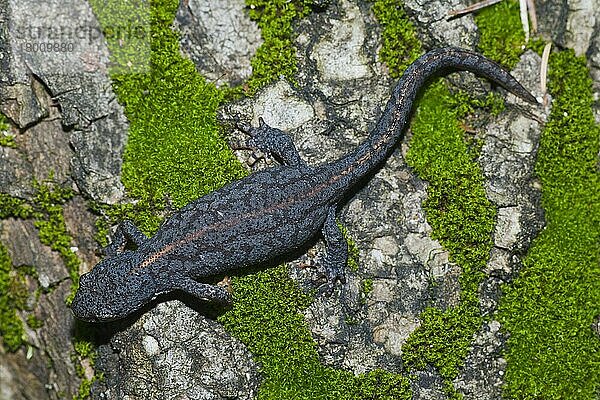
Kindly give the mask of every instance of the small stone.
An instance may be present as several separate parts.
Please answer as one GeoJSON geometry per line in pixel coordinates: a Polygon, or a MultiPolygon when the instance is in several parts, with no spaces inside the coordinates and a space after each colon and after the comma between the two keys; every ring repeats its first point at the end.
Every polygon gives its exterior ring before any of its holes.
{"type": "Polygon", "coordinates": [[[145,349],[147,354],[150,356],[154,356],[160,353],[160,347],[157,340],[154,337],[147,335],[143,338],[143,345],[145,349]]]}
{"type": "Polygon", "coordinates": [[[261,116],[268,125],[285,131],[289,131],[300,127],[305,124],[313,118],[315,113],[311,105],[302,99],[297,97],[290,85],[284,80],[280,80],[275,85],[271,85],[261,92],[254,103],[253,112],[253,124],[258,126],[258,120],[261,116]]]}
{"type": "Polygon", "coordinates": [[[321,39],[314,47],[311,57],[316,61],[318,69],[324,81],[342,81],[358,79],[369,77],[371,73],[367,65],[368,61],[361,51],[361,47],[365,39],[365,26],[358,7],[351,5],[346,1],[342,1],[345,15],[341,20],[333,19],[328,22],[332,25],[329,35],[321,39]]]}

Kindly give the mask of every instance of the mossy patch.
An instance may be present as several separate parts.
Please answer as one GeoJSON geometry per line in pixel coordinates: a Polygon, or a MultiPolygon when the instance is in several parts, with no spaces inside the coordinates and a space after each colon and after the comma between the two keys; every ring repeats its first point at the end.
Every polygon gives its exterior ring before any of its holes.
{"type": "Polygon", "coordinates": [[[31,268],[25,267],[13,268],[7,249],[0,242],[0,336],[7,352],[15,352],[26,343],[24,327],[24,322],[18,314],[24,314],[25,321],[30,328],[37,329],[41,326],[41,322],[32,314],[26,314],[31,311],[28,304],[31,295],[28,290],[27,276],[35,275],[31,268]]]}
{"type": "Polygon", "coordinates": [[[413,133],[407,158],[407,162],[419,175],[429,183],[428,197],[424,205],[429,223],[434,226],[432,234],[451,253],[453,260],[461,266],[464,276],[477,275],[476,279],[461,282],[462,292],[478,288],[470,286],[480,281],[482,275],[478,272],[484,267],[492,245],[491,233],[494,228],[496,210],[485,195],[483,175],[476,159],[477,154],[472,152],[464,139],[465,134],[457,117],[458,110],[452,107],[453,101],[448,90],[442,83],[438,82],[430,86],[424,94],[411,125],[413,133]]]}
{"type": "Polygon", "coordinates": [[[4,193],[0,193],[0,219],[5,219],[9,217],[21,218],[24,219],[30,217],[33,213],[33,207],[26,202],[25,200],[14,197],[4,193]]]}
{"type": "MultiPolygon", "coordinates": [[[[128,141],[123,158],[122,180],[129,195],[146,203],[161,206],[168,197],[176,207],[180,207],[200,196],[216,189],[232,179],[241,177],[246,173],[228,147],[217,126],[216,111],[223,98],[223,93],[198,74],[193,63],[182,57],[179,51],[178,34],[170,28],[179,1],[153,1],[149,11],[150,44],[149,69],[145,74],[112,74],[113,85],[119,101],[125,106],[125,113],[130,123],[128,141]]],[[[102,27],[114,26],[130,12],[127,2],[112,0],[107,2],[90,1],[102,27]]],[[[125,56],[119,52],[120,44],[117,39],[108,41],[111,56],[118,65],[125,65],[126,61],[117,57],[125,56]]]]}
{"type": "MultiPolygon", "coordinates": [[[[11,217],[25,219],[33,219],[35,226],[38,230],[40,241],[59,253],[67,268],[72,282],[71,297],[78,285],[80,260],[72,249],[72,238],[67,230],[63,214],[63,205],[74,196],[74,192],[69,188],[63,187],[53,182],[50,176],[45,182],[33,182],[35,193],[30,202],[0,192],[0,219],[5,219],[11,217]]],[[[35,268],[31,267],[30,274],[35,274],[35,268]]]]}
{"type": "Polygon", "coordinates": [[[350,235],[346,227],[339,222],[337,224],[339,228],[347,242],[348,248],[348,257],[347,268],[354,272],[357,272],[359,268],[359,249],[356,242],[350,235]]]}
{"type": "Polygon", "coordinates": [[[359,301],[362,305],[366,304],[368,296],[372,292],[374,287],[374,283],[372,278],[367,278],[361,281],[360,290],[360,297],[359,301]]]}
{"type": "Polygon", "coordinates": [[[36,194],[33,200],[34,210],[33,216],[34,220],[34,225],[38,228],[40,241],[55,251],[59,253],[68,271],[71,282],[71,292],[65,303],[70,304],[73,298],[79,282],[79,267],[81,262],[72,248],[73,244],[72,238],[68,232],[64,218],[63,211],[64,204],[74,196],[73,191],[69,188],[61,187],[50,180],[41,184],[34,181],[34,187],[36,190],[36,194]]]}
{"type": "Polygon", "coordinates": [[[96,219],[95,223],[96,229],[95,239],[103,248],[109,244],[112,233],[110,228],[125,220],[130,220],[143,232],[147,234],[155,233],[163,219],[161,216],[165,213],[165,206],[164,202],[158,203],[146,201],[139,201],[134,203],[128,203],[113,205],[109,205],[98,203],[90,203],[90,209],[102,217],[96,219]]]}
{"type": "Polygon", "coordinates": [[[10,127],[7,117],[4,114],[0,113],[0,132],[8,130],[10,127]]]}
{"type": "Polygon", "coordinates": [[[522,29],[519,8],[519,2],[514,0],[506,0],[485,8],[476,13],[475,20],[480,32],[479,50],[486,56],[502,65],[510,70],[514,68],[524,50],[525,42],[525,35],[522,29]]]}
{"type": "Polygon", "coordinates": [[[368,279],[364,279],[361,283],[361,291],[365,296],[372,292],[374,287],[373,284],[373,279],[369,278],[368,279]]]}
{"type": "Polygon", "coordinates": [[[9,351],[15,351],[19,349],[24,342],[24,332],[23,323],[17,314],[17,311],[23,308],[17,307],[21,301],[21,296],[23,283],[12,267],[12,263],[5,247],[0,242],[0,334],[5,348],[9,351]]]}
{"type": "Polygon", "coordinates": [[[475,97],[471,94],[463,90],[459,90],[452,93],[452,96],[448,97],[448,106],[452,108],[456,113],[456,116],[461,120],[482,112],[488,115],[495,117],[499,116],[501,112],[505,110],[505,105],[504,98],[499,94],[495,92],[490,92],[484,98],[475,97]]]}
{"type": "Polygon", "coordinates": [[[415,29],[413,25],[407,17],[403,7],[403,2],[396,0],[382,0],[374,2],[372,9],[381,27],[381,48],[379,52],[379,57],[388,67],[390,76],[394,78],[399,78],[402,73],[410,63],[414,61],[422,52],[422,46],[416,35],[415,29]]]}
{"type": "Polygon", "coordinates": [[[93,383],[104,378],[102,373],[95,373],[89,378],[87,370],[95,368],[96,359],[98,355],[97,348],[94,339],[96,335],[94,324],[89,324],[81,321],[75,320],[74,331],[72,341],[74,351],[71,354],[71,360],[75,368],[76,374],[81,380],[77,393],[73,396],[73,400],[83,400],[89,398],[93,383]]]}
{"type": "MultiPolygon", "coordinates": [[[[24,343],[24,331],[23,322],[16,312],[25,309],[25,299],[28,295],[24,280],[24,275],[12,267],[12,262],[6,248],[0,242],[0,336],[5,347],[9,351],[13,352],[18,350],[24,343]]],[[[0,193],[0,219],[4,219],[10,217],[19,217],[24,218],[30,216],[34,210],[22,200],[18,199],[4,193],[0,193]]]]}
{"type": "Polygon", "coordinates": [[[27,316],[26,321],[28,326],[32,329],[36,330],[44,326],[44,321],[40,319],[33,314],[31,314],[27,316]]]}
{"type": "Polygon", "coordinates": [[[432,237],[438,240],[449,251],[451,260],[461,266],[462,272],[459,280],[461,285],[460,304],[443,311],[435,308],[427,308],[421,316],[422,324],[408,339],[403,348],[404,359],[410,367],[421,369],[430,364],[436,367],[445,381],[448,393],[456,396],[451,382],[457,375],[467,353],[473,334],[481,327],[482,319],[479,309],[478,288],[484,277],[483,271],[491,249],[496,210],[485,196],[482,172],[476,160],[477,155],[464,139],[465,131],[461,128],[459,118],[464,110],[454,107],[455,100],[442,82],[438,81],[427,89],[420,102],[412,124],[413,136],[407,156],[407,163],[414,168],[418,175],[429,183],[427,200],[424,204],[428,222],[432,227],[432,237]]]}
{"type": "Polygon", "coordinates": [[[294,83],[297,70],[296,49],[292,41],[294,22],[306,16],[310,11],[313,0],[246,0],[250,18],[257,23],[261,31],[261,35],[264,41],[251,60],[252,76],[246,83],[249,95],[255,93],[257,89],[282,77],[294,83]]]}
{"type": "Polygon", "coordinates": [[[90,398],[91,393],[91,389],[94,382],[99,379],[96,375],[91,379],[86,379],[82,380],[78,389],[78,392],[74,395],[72,399],[75,400],[85,400],[90,398]]]}
{"type": "MultiPolygon", "coordinates": [[[[30,202],[0,193],[0,220],[10,217],[26,219],[32,219],[38,231],[40,241],[59,253],[68,270],[71,283],[71,291],[65,302],[69,304],[78,286],[80,261],[72,247],[72,239],[67,230],[62,207],[74,194],[70,188],[66,188],[54,183],[51,176],[46,182],[32,182],[36,193],[30,202]]],[[[16,313],[20,311],[31,311],[27,304],[30,294],[26,285],[26,274],[37,279],[37,269],[33,266],[22,266],[14,268],[3,245],[0,242],[0,335],[7,350],[15,352],[25,343],[23,320],[16,313]]],[[[96,378],[85,379],[81,359],[90,357],[92,345],[89,339],[81,337],[76,331],[73,358],[73,363],[79,376],[82,380],[79,390],[73,399],[83,399],[89,397],[91,385],[96,378]]],[[[45,322],[29,312],[25,317],[25,321],[30,329],[41,329],[45,322]]],[[[41,289],[35,291],[35,302],[37,303],[41,289]]],[[[29,345],[27,356],[29,358],[33,348],[29,345]]]]}
{"type": "MultiPolygon", "coordinates": [[[[147,215],[142,218],[133,218],[143,221],[142,230],[148,233],[154,232],[161,218],[150,218],[164,209],[167,198],[178,208],[234,179],[242,177],[246,172],[233,155],[220,133],[216,118],[217,107],[236,90],[226,88],[221,91],[199,75],[191,61],[182,57],[179,52],[178,33],[170,28],[178,2],[170,0],[151,1],[151,6],[140,19],[147,20],[150,31],[149,71],[144,74],[123,74],[120,67],[111,75],[119,101],[125,106],[125,112],[130,122],[129,138],[124,155],[122,179],[129,195],[142,203],[112,213],[133,215],[132,208],[147,215]]],[[[264,42],[252,59],[253,75],[246,84],[250,93],[281,76],[292,80],[296,70],[295,50],[292,44],[292,23],[309,12],[310,1],[277,1],[273,2],[247,1],[249,16],[261,27],[264,42]]],[[[106,29],[119,25],[119,21],[132,13],[143,14],[139,11],[133,11],[127,2],[113,0],[106,2],[90,1],[102,26],[106,29]]],[[[108,40],[112,63],[121,66],[128,64],[130,58],[140,58],[124,50],[118,36],[108,40]]]]}
{"type": "Polygon", "coordinates": [[[17,147],[14,136],[8,133],[8,129],[10,128],[7,117],[0,112],[0,146],[15,148],[17,147]]]}
{"type": "MultiPolygon", "coordinates": [[[[600,271],[600,241],[599,237],[600,191],[597,164],[600,129],[595,125],[592,109],[591,81],[583,59],[576,57],[571,50],[551,55],[549,71],[549,91],[554,97],[551,114],[542,134],[535,171],[542,182],[542,199],[547,225],[530,249],[519,277],[513,284],[504,287],[505,295],[499,307],[499,318],[510,335],[507,347],[507,367],[505,397],[518,399],[541,398],[572,399],[590,399],[598,396],[600,385],[600,342],[590,328],[593,319],[600,314],[600,288],[597,277],[600,271]]],[[[485,54],[509,67],[514,66],[520,54],[524,37],[520,26],[518,4],[514,1],[501,3],[475,17],[483,36],[480,45],[485,54]]],[[[528,45],[540,54],[545,43],[538,39],[528,45]]]]}
{"type": "Polygon", "coordinates": [[[286,265],[260,271],[244,276],[234,277],[233,282],[235,290],[233,308],[218,319],[229,332],[245,343],[260,365],[264,380],[258,395],[258,399],[363,399],[367,398],[380,399],[411,399],[408,378],[378,370],[356,377],[351,372],[324,366],[319,359],[316,346],[301,312],[312,302],[312,296],[301,291],[290,277],[286,265]]]}
{"type": "Polygon", "coordinates": [[[549,90],[554,98],[551,113],[541,136],[536,172],[542,184],[542,202],[547,223],[546,227],[533,244],[523,262],[524,266],[514,284],[504,287],[505,295],[500,303],[499,318],[510,335],[506,353],[507,365],[505,394],[508,398],[521,399],[541,398],[556,399],[594,399],[600,392],[600,340],[590,327],[600,313],[600,203],[600,179],[598,171],[598,153],[600,149],[600,129],[595,123],[592,111],[593,100],[591,83],[584,59],[575,57],[572,50],[552,54],[549,67],[549,90]]]}
{"type": "MultiPolygon", "coordinates": [[[[409,338],[403,348],[405,361],[410,367],[422,369],[428,364],[435,366],[444,380],[448,395],[458,398],[462,396],[453,389],[452,380],[457,377],[468,351],[473,336],[480,328],[483,321],[479,308],[478,287],[485,277],[483,271],[493,244],[492,237],[495,221],[496,209],[485,196],[483,177],[477,161],[479,146],[470,145],[459,122],[478,109],[497,116],[503,109],[503,101],[496,95],[490,95],[485,99],[471,99],[469,94],[460,91],[452,95],[439,81],[425,92],[420,102],[412,126],[413,136],[407,156],[407,161],[423,180],[429,181],[428,198],[424,205],[428,221],[432,227],[432,237],[439,240],[462,270],[460,304],[443,311],[435,308],[427,308],[421,316],[422,324],[409,338]]],[[[514,66],[523,50],[524,36],[521,30],[518,3],[507,1],[479,12],[476,19],[481,30],[480,48],[485,55],[509,68],[514,66]]]]}
{"type": "MultiPolygon", "coordinates": [[[[63,204],[74,195],[70,189],[63,188],[48,181],[43,183],[34,182],[35,195],[31,202],[16,198],[6,194],[0,194],[0,220],[10,217],[28,219],[33,219],[35,225],[38,229],[40,241],[49,246],[60,254],[68,270],[72,285],[71,296],[73,296],[79,280],[79,267],[80,261],[71,248],[72,239],[67,231],[63,215],[63,204]]],[[[9,351],[15,351],[24,343],[21,337],[23,321],[15,315],[17,310],[28,310],[24,300],[28,295],[25,283],[25,275],[37,277],[37,272],[34,266],[13,268],[3,246],[0,251],[6,253],[2,257],[2,265],[0,275],[0,312],[1,316],[0,333],[9,351]]],[[[43,322],[32,315],[27,315],[26,320],[29,326],[34,329],[41,327],[43,322]]]]}
{"type": "Polygon", "coordinates": [[[7,132],[10,128],[10,124],[8,122],[8,118],[4,114],[0,113],[0,146],[15,148],[17,147],[17,142],[15,142],[15,137],[7,132]]]}
{"type": "Polygon", "coordinates": [[[0,128],[0,146],[12,148],[16,148],[17,146],[15,139],[16,138],[12,135],[3,133],[0,128]]]}

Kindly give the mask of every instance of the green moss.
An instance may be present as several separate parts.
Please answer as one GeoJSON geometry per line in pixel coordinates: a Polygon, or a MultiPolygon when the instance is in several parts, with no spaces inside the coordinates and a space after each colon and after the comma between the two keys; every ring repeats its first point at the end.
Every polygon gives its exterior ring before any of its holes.
{"type": "Polygon", "coordinates": [[[5,247],[0,242],[0,336],[2,337],[3,343],[6,349],[13,352],[19,349],[24,342],[24,332],[23,323],[17,314],[17,311],[22,300],[22,283],[18,276],[13,270],[11,260],[5,247]]]}
{"type": "Polygon", "coordinates": [[[373,291],[373,279],[369,278],[368,278],[361,281],[360,290],[360,301],[359,299],[360,304],[366,304],[367,298],[369,294],[373,291]]]}
{"type": "Polygon", "coordinates": [[[0,132],[8,130],[10,127],[7,117],[4,114],[0,113],[0,132]]]}
{"type": "Polygon", "coordinates": [[[520,19],[519,6],[519,2],[514,0],[502,1],[489,7],[484,8],[475,15],[475,21],[479,29],[480,33],[479,49],[483,54],[499,63],[510,70],[514,68],[525,48],[525,38],[520,19]]]}
{"type": "Polygon", "coordinates": [[[466,118],[480,112],[496,117],[505,109],[505,105],[504,98],[496,92],[491,92],[482,98],[475,97],[470,93],[463,90],[458,90],[448,97],[448,106],[456,112],[456,116],[460,119],[466,118]]]}
{"type": "Polygon", "coordinates": [[[85,400],[90,398],[91,390],[92,386],[94,382],[101,378],[101,377],[97,375],[89,379],[83,379],[80,384],[77,394],[73,396],[73,400],[85,400]]]}
{"type": "Polygon", "coordinates": [[[469,93],[463,90],[456,90],[452,95],[447,98],[448,106],[454,110],[457,118],[460,122],[461,129],[465,131],[463,137],[474,160],[479,157],[484,144],[484,140],[476,134],[477,128],[488,124],[492,118],[499,116],[501,112],[505,109],[504,97],[495,92],[491,92],[482,97],[476,97],[469,93]]]}
{"type": "MultiPolygon", "coordinates": [[[[456,377],[466,355],[473,335],[481,324],[482,319],[479,313],[476,287],[483,277],[482,271],[490,248],[495,211],[487,200],[483,188],[483,177],[475,161],[476,155],[463,139],[464,133],[458,121],[478,108],[496,115],[503,110],[503,101],[491,93],[484,99],[475,99],[463,92],[458,92],[456,96],[451,96],[443,85],[438,83],[429,88],[419,104],[419,110],[412,125],[413,135],[407,161],[423,179],[429,181],[428,199],[425,205],[428,221],[433,226],[433,236],[440,241],[463,270],[461,278],[461,305],[444,311],[429,307],[421,316],[422,324],[409,338],[403,349],[405,363],[412,368],[425,368],[427,364],[434,365],[445,380],[448,394],[458,396],[452,387],[451,380],[456,377]]],[[[374,3],[373,10],[382,27],[382,48],[379,54],[382,61],[386,62],[392,77],[399,77],[409,63],[418,57],[422,51],[413,26],[407,18],[399,1],[385,0],[374,3]]]]}
{"type": "Polygon", "coordinates": [[[410,398],[409,384],[406,378],[378,370],[356,378],[351,372],[326,367],[320,363],[315,343],[300,312],[312,302],[311,296],[303,293],[289,276],[286,266],[279,266],[247,275],[233,278],[234,292],[233,308],[220,316],[219,320],[229,332],[245,343],[261,366],[263,380],[258,399],[397,399],[410,398]]]}
{"type": "Polygon", "coordinates": [[[300,311],[308,306],[311,301],[310,296],[300,291],[297,286],[289,277],[285,265],[244,276],[233,278],[234,295],[233,308],[218,318],[226,330],[245,343],[262,366],[264,378],[259,398],[302,398],[301,393],[316,394],[321,390],[321,384],[324,367],[319,363],[314,342],[311,337],[300,311]]]}
{"type": "MultiPolygon", "coordinates": [[[[30,203],[0,192],[0,220],[10,217],[34,220],[34,224],[38,229],[40,241],[59,253],[67,268],[72,282],[72,296],[78,284],[80,261],[72,249],[72,239],[67,230],[63,214],[63,204],[73,197],[72,189],[61,187],[53,183],[51,177],[45,183],[33,182],[35,194],[30,203]]],[[[35,268],[31,265],[25,273],[32,276],[37,276],[35,268]]]]}
{"type": "Polygon", "coordinates": [[[71,292],[69,296],[65,301],[70,304],[78,286],[80,260],[72,249],[72,238],[68,233],[63,214],[63,206],[68,200],[72,198],[73,194],[71,189],[62,187],[51,182],[51,180],[43,183],[34,182],[34,186],[36,193],[33,202],[34,214],[33,212],[34,224],[38,229],[40,241],[59,253],[68,271],[71,282],[71,292]]]}
{"type": "Polygon", "coordinates": [[[133,203],[110,205],[95,203],[90,204],[91,210],[102,217],[95,220],[96,232],[95,238],[102,247],[109,245],[109,239],[112,235],[110,228],[125,220],[131,220],[143,232],[147,234],[152,234],[157,230],[161,223],[165,212],[164,207],[164,203],[159,203],[144,201],[140,201],[133,203]]]}
{"type": "Polygon", "coordinates": [[[93,325],[75,320],[75,328],[72,341],[74,351],[71,355],[71,360],[75,368],[76,374],[81,380],[78,391],[73,398],[75,400],[83,400],[89,398],[92,384],[97,380],[102,378],[102,374],[96,374],[90,378],[86,378],[86,368],[94,368],[97,355],[97,350],[94,342],[95,332],[93,325]]]}
{"type": "Polygon", "coordinates": [[[357,245],[348,232],[346,227],[337,221],[337,224],[347,242],[348,246],[348,261],[347,266],[352,272],[357,272],[359,268],[359,250],[357,245]]]}
{"type": "MultiPolygon", "coordinates": [[[[166,197],[170,198],[177,208],[200,196],[214,190],[230,180],[243,176],[244,171],[219,133],[216,120],[216,109],[223,99],[223,93],[199,75],[191,61],[182,57],[180,53],[177,33],[170,28],[178,2],[173,0],[153,1],[149,13],[150,31],[150,69],[144,74],[112,74],[113,82],[118,99],[125,107],[125,112],[130,122],[128,142],[123,157],[122,180],[129,195],[149,204],[164,204],[166,197]]],[[[115,25],[130,12],[128,3],[118,0],[90,2],[102,26],[107,27],[115,25]]],[[[121,65],[127,62],[119,59],[119,40],[108,40],[112,60],[121,65]]]]}
{"type": "Polygon", "coordinates": [[[531,39],[527,45],[527,48],[532,50],[535,52],[541,57],[543,53],[543,50],[547,43],[544,39],[537,37],[535,37],[531,39]]]}
{"type": "Polygon", "coordinates": [[[72,340],[74,352],[71,353],[71,360],[75,368],[76,374],[81,380],[80,386],[78,392],[72,399],[79,399],[83,400],[89,398],[91,386],[95,381],[102,378],[102,374],[95,374],[92,378],[87,378],[86,368],[94,368],[97,356],[97,350],[95,342],[96,332],[96,328],[93,324],[89,324],[81,321],[75,320],[74,331],[72,340]]]}
{"type": "Polygon", "coordinates": [[[387,65],[391,77],[398,79],[406,67],[417,58],[422,52],[422,46],[416,35],[414,27],[407,17],[403,7],[403,2],[396,0],[382,0],[374,2],[372,9],[381,27],[381,48],[379,52],[380,59],[387,65]]]}
{"type": "MultiPolygon", "coordinates": [[[[30,296],[28,289],[26,276],[29,272],[29,268],[15,268],[13,267],[6,248],[0,243],[0,336],[7,350],[13,352],[18,350],[25,342],[25,335],[23,321],[18,313],[29,310],[28,303],[30,296]]],[[[33,314],[30,314],[25,317],[28,325],[33,329],[39,328],[41,321],[37,320],[33,314]]]]}
{"type": "Polygon", "coordinates": [[[0,132],[0,146],[12,148],[16,148],[17,146],[14,136],[9,134],[4,134],[0,132]]]}
{"type": "Polygon", "coordinates": [[[10,126],[8,122],[7,117],[0,113],[0,146],[15,148],[17,147],[14,136],[7,133],[10,126]]]}
{"type": "Polygon", "coordinates": [[[435,366],[445,380],[448,393],[457,397],[450,382],[456,377],[468,351],[472,336],[481,327],[482,319],[479,310],[478,287],[484,277],[483,271],[492,246],[492,236],[495,220],[495,209],[485,196],[482,173],[476,161],[476,154],[464,141],[464,131],[460,126],[459,117],[465,110],[453,107],[456,101],[440,81],[431,85],[423,96],[412,124],[413,136],[407,156],[407,163],[413,167],[420,177],[429,183],[427,200],[424,205],[428,221],[432,228],[432,237],[438,240],[449,251],[451,259],[463,269],[460,279],[461,289],[460,304],[443,311],[429,307],[421,316],[422,324],[409,338],[403,348],[404,359],[409,367],[421,369],[428,364],[435,366]]]}
{"type": "Polygon", "coordinates": [[[524,260],[524,267],[513,284],[504,288],[505,295],[500,304],[499,319],[510,334],[507,347],[506,397],[517,399],[594,399],[600,392],[600,340],[590,327],[600,312],[600,181],[598,171],[598,153],[600,149],[600,129],[595,123],[592,111],[593,97],[585,59],[577,58],[571,50],[551,55],[549,70],[549,90],[554,98],[550,116],[542,133],[536,167],[537,174],[542,183],[542,199],[547,226],[533,244],[524,260]]]}
{"type": "Polygon", "coordinates": [[[447,88],[441,82],[430,86],[423,96],[412,124],[413,136],[407,156],[407,161],[421,177],[429,182],[428,197],[424,205],[428,221],[433,227],[432,236],[440,241],[444,247],[448,249],[454,262],[458,263],[463,271],[461,280],[462,300],[477,302],[477,296],[470,297],[471,292],[477,291],[477,286],[483,276],[481,269],[485,266],[492,244],[492,233],[494,228],[496,211],[485,195],[483,175],[476,159],[476,155],[467,145],[464,140],[464,132],[457,117],[457,110],[453,108],[447,88]]]}
{"type": "Polygon", "coordinates": [[[27,320],[27,325],[32,329],[36,330],[40,328],[44,325],[44,322],[38,318],[33,314],[29,314],[27,317],[26,322],[27,320]]]}
{"type": "MultiPolygon", "coordinates": [[[[6,347],[10,351],[15,351],[24,344],[23,333],[23,321],[18,317],[17,312],[26,310],[29,295],[25,275],[37,277],[37,272],[34,266],[22,266],[18,268],[13,268],[5,248],[0,244],[0,334],[6,347]]],[[[33,218],[37,221],[47,222],[43,219],[46,215],[43,210],[48,204],[42,200],[43,194],[36,198],[40,203],[33,202],[29,204],[24,200],[13,197],[0,192],[0,219],[12,218],[33,218]]],[[[36,329],[40,327],[42,321],[38,320],[32,313],[25,318],[31,328],[36,329]]],[[[45,231],[47,237],[50,229],[48,225],[45,231]]],[[[78,275],[78,271],[74,271],[74,275],[78,275]]],[[[48,241],[54,239],[48,237],[48,241]]]]}
{"type": "Polygon", "coordinates": [[[363,294],[367,295],[373,291],[373,279],[371,279],[370,278],[362,281],[361,286],[361,290],[363,294]]]}
{"type": "Polygon", "coordinates": [[[255,93],[257,89],[276,80],[281,76],[292,82],[297,71],[296,50],[292,41],[293,32],[292,27],[294,22],[306,16],[310,11],[311,0],[246,0],[246,4],[249,9],[249,17],[256,22],[261,30],[261,35],[264,41],[251,60],[253,74],[246,84],[250,94],[255,93]]]}
{"type": "MultiPolygon", "coordinates": [[[[28,293],[25,283],[25,275],[37,276],[37,271],[33,267],[14,269],[6,249],[0,243],[0,334],[8,351],[17,351],[24,343],[23,334],[24,336],[23,321],[17,316],[17,310],[25,310],[28,293]]],[[[34,208],[23,200],[4,193],[0,193],[0,220],[11,217],[16,218],[30,218],[34,213],[34,208]]],[[[27,320],[28,324],[34,329],[38,326],[33,315],[28,315],[27,320]]]]}
{"type": "Polygon", "coordinates": [[[435,366],[444,381],[444,389],[449,398],[463,398],[455,389],[452,382],[458,375],[471,344],[473,334],[477,332],[483,320],[477,308],[466,304],[462,304],[443,311],[432,307],[427,308],[420,316],[422,325],[410,336],[403,349],[405,355],[404,359],[411,370],[420,369],[426,369],[429,364],[435,366]]]}
{"type": "Polygon", "coordinates": [[[390,373],[380,369],[355,377],[353,386],[348,393],[348,397],[342,396],[339,398],[343,399],[348,398],[358,400],[370,399],[377,400],[409,400],[413,398],[410,388],[408,379],[400,375],[390,373]]]}
{"type": "Polygon", "coordinates": [[[29,218],[33,213],[33,208],[23,200],[9,195],[4,193],[0,193],[0,219],[5,219],[10,217],[19,218],[29,218]]]}
{"type": "Polygon", "coordinates": [[[93,361],[96,356],[96,350],[92,343],[88,340],[86,340],[80,337],[75,341],[74,345],[75,353],[82,358],[89,358],[93,361]]]}

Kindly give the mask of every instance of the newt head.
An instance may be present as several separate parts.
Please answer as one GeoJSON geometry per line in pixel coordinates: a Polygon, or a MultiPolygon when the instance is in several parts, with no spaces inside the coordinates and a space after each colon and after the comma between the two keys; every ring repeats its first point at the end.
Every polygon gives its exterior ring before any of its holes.
{"type": "Polygon", "coordinates": [[[156,285],[151,275],[146,272],[130,273],[138,263],[136,252],[130,251],[125,251],[107,258],[98,263],[91,271],[81,276],[78,289],[75,295],[71,308],[74,314],[78,319],[90,322],[100,322],[121,319],[135,312],[155,297],[156,285]]]}

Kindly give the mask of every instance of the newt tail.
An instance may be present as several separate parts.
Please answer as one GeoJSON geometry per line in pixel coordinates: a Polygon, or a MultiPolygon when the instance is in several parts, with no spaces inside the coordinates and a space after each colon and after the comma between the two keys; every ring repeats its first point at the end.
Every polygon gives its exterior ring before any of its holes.
{"type": "Polygon", "coordinates": [[[452,71],[469,71],[486,78],[503,87],[510,92],[530,103],[537,104],[536,98],[528,91],[511,75],[495,62],[478,53],[454,47],[447,47],[433,50],[420,57],[408,67],[392,91],[391,98],[387,103],[382,115],[366,141],[357,147],[354,151],[338,161],[337,167],[340,174],[348,173],[351,185],[361,180],[375,168],[384,162],[391,153],[398,142],[402,140],[416,98],[420,90],[429,79],[452,71]]]}

